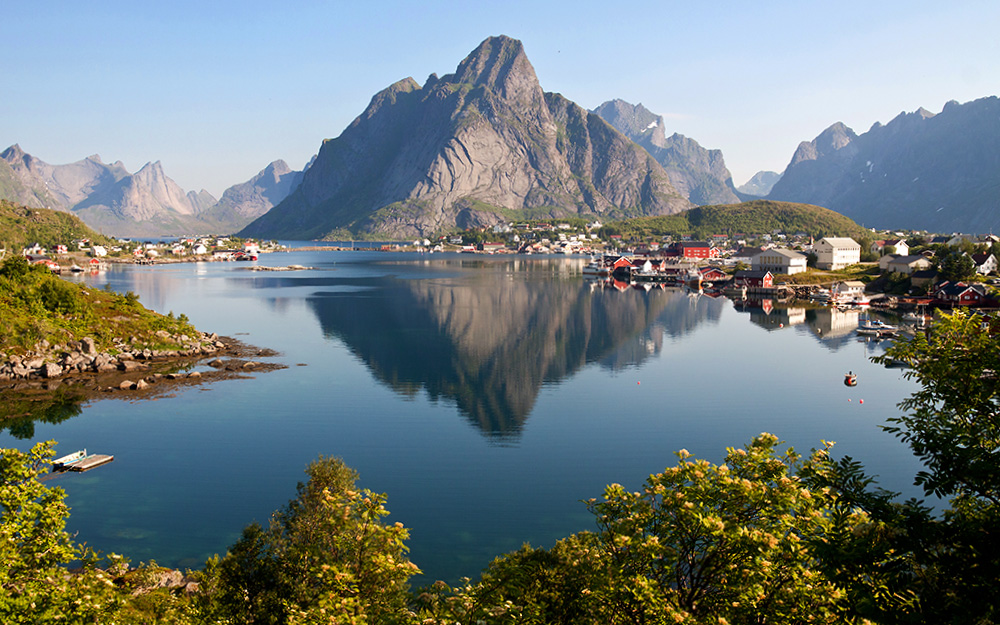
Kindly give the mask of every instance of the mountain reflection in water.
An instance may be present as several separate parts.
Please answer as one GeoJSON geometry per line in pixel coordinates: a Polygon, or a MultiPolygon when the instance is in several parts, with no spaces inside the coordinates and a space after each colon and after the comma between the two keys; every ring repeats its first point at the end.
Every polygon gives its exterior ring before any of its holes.
{"type": "Polygon", "coordinates": [[[412,396],[422,389],[433,399],[453,400],[464,415],[487,435],[501,439],[518,435],[543,385],[559,382],[593,361],[613,370],[640,363],[663,349],[663,334],[682,335],[704,321],[717,321],[726,302],[703,297],[691,298],[681,291],[600,289],[579,281],[513,280],[504,272],[486,271],[458,279],[410,280],[388,278],[372,281],[366,294],[320,291],[307,300],[327,336],[341,340],[381,381],[402,395],[412,396]]]}

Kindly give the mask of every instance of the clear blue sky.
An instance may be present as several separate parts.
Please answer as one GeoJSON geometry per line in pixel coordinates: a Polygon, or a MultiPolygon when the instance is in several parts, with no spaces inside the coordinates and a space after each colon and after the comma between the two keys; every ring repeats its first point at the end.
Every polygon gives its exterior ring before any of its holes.
{"type": "Polygon", "coordinates": [[[615,97],[644,106],[667,119],[667,133],[679,132],[712,149],[721,149],[738,186],[760,169],[783,171],[799,142],[811,139],[838,120],[859,132],[922,106],[937,114],[948,100],[963,102],[1000,93],[1000,3],[995,0],[811,2],[807,0],[759,2],[555,2],[511,0],[485,3],[430,0],[421,3],[314,1],[53,2],[6,2],[0,12],[3,93],[0,97],[0,150],[13,143],[50,164],[65,164],[98,153],[106,163],[121,160],[132,173],[150,161],[161,160],[166,174],[187,190],[207,189],[217,198],[226,187],[247,180],[273,160],[284,159],[297,170],[317,151],[323,138],[336,137],[363,110],[374,93],[408,75],[422,84],[430,73],[447,74],[487,36],[503,34],[522,40],[544,90],[558,92],[589,110],[615,97]]]}

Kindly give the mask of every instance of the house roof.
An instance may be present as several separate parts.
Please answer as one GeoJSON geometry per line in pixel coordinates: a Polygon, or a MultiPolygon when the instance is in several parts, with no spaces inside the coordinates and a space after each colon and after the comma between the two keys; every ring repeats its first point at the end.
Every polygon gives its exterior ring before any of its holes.
{"type": "Polygon", "coordinates": [[[786,248],[774,248],[762,251],[761,253],[776,253],[790,259],[802,259],[806,258],[805,255],[793,250],[786,248]]]}
{"type": "Polygon", "coordinates": [[[825,237],[819,241],[821,242],[825,242],[835,247],[861,247],[854,239],[847,237],[825,237]]]}
{"type": "Polygon", "coordinates": [[[756,270],[741,270],[736,272],[733,278],[739,278],[762,279],[769,275],[772,275],[770,271],[762,270],[764,271],[756,270]]]}
{"type": "Polygon", "coordinates": [[[920,261],[929,262],[925,256],[917,254],[919,255],[915,255],[899,256],[892,259],[889,264],[902,264],[908,266],[916,262],[920,261]]]}

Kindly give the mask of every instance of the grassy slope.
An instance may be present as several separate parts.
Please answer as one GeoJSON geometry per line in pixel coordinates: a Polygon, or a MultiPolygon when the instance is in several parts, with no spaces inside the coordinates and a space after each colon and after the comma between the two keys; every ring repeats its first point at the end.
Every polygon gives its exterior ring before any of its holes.
{"type": "Polygon", "coordinates": [[[617,222],[613,225],[624,235],[640,237],[658,236],[663,234],[688,235],[701,239],[717,234],[735,235],[740,233],[749,234],[770,233],[776,231],[792,234],[801,232],[818,238],[824,236],[847,236],[862,240],[868,236],[866,230],[848,218],[827,209],[812,205],[762,200],[756,200],[739,204],[697,207],[675,215],[639,218],[617,222]]]}
{"type": "Polygon", "coordinates": [[[88,238],[94,243],[108,246],[112,244],[113,240],[89,228],[76,216],[65,212],[38,208],[29,208],[4,200],[0,200],[0,249],[5,249],[10,253],[19,253],[23,248],[37,243],[48,249],[60,243],[69,246],[73,240],[88,238]]]}
{"type": "Polygon", "coordinates": [[[131,348],[160,350],[181,348],[180,344],[169,337],[179,335],[198,337],[198,332],[182,317],[165,316],[145,309],[133,294],[122,295],[90,288],[62,280],[43,267],[30,266],[18,256],[5,261],[0,268],[0,353],[12,355],[32,350],[44,340],[53,345],[62,345],[88,337],[95,339],[98,350],[117,353],[113,338],[136,339],[131,348]]]}

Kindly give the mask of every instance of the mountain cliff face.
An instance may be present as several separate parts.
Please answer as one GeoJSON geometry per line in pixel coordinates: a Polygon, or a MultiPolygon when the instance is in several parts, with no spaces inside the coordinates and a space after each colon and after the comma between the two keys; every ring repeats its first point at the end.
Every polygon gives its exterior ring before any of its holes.
{"type": "Polygon", "coordinates": [[[706,150],[695,141],[677,133],[666,137],[664,118],[653,113],[641,105],[633,105],[621,100],[614,100],[601,104],[594,112],[630,139],[646,149],[666,171],[673,186],[685,197],[697,205],[724,204],[740,202],[722,154],[720,150],[706,150]]]}
{"type": "Polygon", "coordinates": [[[886,125],[877,123],[866,133],[858,135],[841,123],[834,124],[814,140],[800,145],[781,178],[773,187],[767,198],[816,204],[839,212],[866,226],[884,228],[910,228],[941,232],[985,232],[1000,230],[1000,213],[996,209],[996,199],[1000,193],[1000,99],[990,97],[963,104],[949,102],[937,116],[921,108],[910,114],[902,113],[886,125]]]}
{"type": "Polygon", "coordinates": [[[502,209],[515,210],[529,216],[653,214],[669,214],[691,206],[670,184],[665,171],[649,156],[594,115],[557,95],[544,93],[520,42],[506,37],[489,38],[459,64],[456,72],[439,78],[432,74],[422,87],[411,78],[403,79],[374,96],[366,110],[337,138],[325,141],[299,187],[284,201],[242,231],[243,235],[285,238],[328,238],[346,235],[405,237],[428,234],[443,229],[500,223],[502,209]]]}
{"type": "Polygon", "coordinates": [[[737,187],[737,191],[745,196],[764,197],[768,195],[777,181],[781,178],[781,174],[771,171],[759,171],[746,183],[737,187]]]}
{"type": "Polygon", "coordinates": [[[289,195],[294,188],[301,182],[303,171],[292,171],[285,161],[278,160],[271,163],[247,182],[241,183],[228,188],[217,203],[213,201],[199,211],[199,218],[205,222],[219,224],[218,231],[237,230],[264,214],[289,195]]]}
{"type": "Polygon", "coordinates": [[[17,144],[0,153],[0,197],[32,208],[50,208],[74,213],[90,227],[108,235],[134,237],[165,236],[208,232],[229,233],[242,228],[286,197],[300,181],[302,172],[292,170],[282,161],[274,161],[248,182],[236,185],[227,190],[220,202],[205,190],[187,193],[165,174],[159,162],[149,163],[134,174],[129,174],[121,161],[105,165],[97,154],[68,165],[51,165],[23,151],[17,144]]]}

